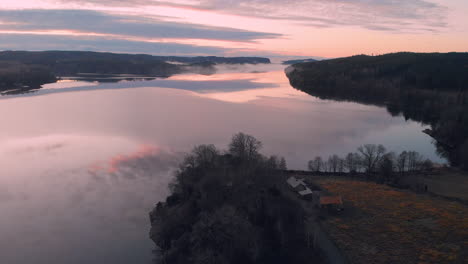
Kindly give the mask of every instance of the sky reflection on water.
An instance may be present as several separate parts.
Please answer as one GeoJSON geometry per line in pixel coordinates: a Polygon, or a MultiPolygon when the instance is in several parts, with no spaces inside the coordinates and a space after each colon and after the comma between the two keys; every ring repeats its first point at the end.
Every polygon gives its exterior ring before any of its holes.
{"type": "Polygon", "coordinates": [[[391,150],[400,151],[404,149],[416,150],[435,160],[439,160],[429,137],[422,133],[424,126],[400,117],[391,117],[385,109],[348,102],[324,101],[305,94],[290,87],[280,65],[268,65],[266,69],[261,69],[227,68],[214,76],[180,75],[162,80],[109,83],[64,82],[47,85],[36,93],[1,97],[0,104],[1,119],[0,142],[0,257],[1,263],[149,263],[153,246],[148,237],[149,223],[147,214],[154,204],[166,196],[173,172],[183,153],[198,144],[211,143],[224,149],[233,134],[240,131],[254,135],[265,144],[264,153],[284,155],[290,168],[305,169],[307,161],[317,155],[344,154],[365,143],[383,143],[391,150]]]}

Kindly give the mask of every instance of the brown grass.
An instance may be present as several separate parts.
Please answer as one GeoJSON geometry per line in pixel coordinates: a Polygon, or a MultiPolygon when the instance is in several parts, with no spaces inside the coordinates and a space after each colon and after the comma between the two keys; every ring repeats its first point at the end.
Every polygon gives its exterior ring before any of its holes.
{"type": "Polygon", "coordinates": [[[322,179],[313,180],[330,192],[342,196],[345,203],[349,204],[343,215],[329,218],[324,223],[330,234],[350,258],[353,263],[467,263],[468,237],[468,207],[460,203],[432,197],[394,189],[387,186],[373,183],[340,179],[322,179]]]}

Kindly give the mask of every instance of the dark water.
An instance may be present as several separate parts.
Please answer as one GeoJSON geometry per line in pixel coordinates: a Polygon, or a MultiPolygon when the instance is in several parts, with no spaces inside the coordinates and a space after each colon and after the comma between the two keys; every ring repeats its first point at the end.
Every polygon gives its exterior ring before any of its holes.
{"type": "Polygon", "coordinates": [[[399,117],[391,117],[385,109],[353,103],[323,101],[290,88],[281,64],[246,68],[225,67],[219,74],[210,76],[190,75],[179,75],[166,80],[130,81],[103,84],[68,80],[48,85],[36,92],[20,95],[4,96],[0,98],[1,127],[0,134],[0,263],[151,263],[153,244],[148,238],[149,222],[147,214],[156,203],[166,197],[173,172],[183,153],[197,144],[212,143],[223,149],[233,134],[240,131],[251,134],[264,142],[264,153],[284,155],[291,169],[305,169],[308,160],[317,155],[344,154],[365,143],[380,143],[395,151],[406,149],[415,150],[436,161],[440,161],[430,138],[421,132],[426,127],[399,117]]]}

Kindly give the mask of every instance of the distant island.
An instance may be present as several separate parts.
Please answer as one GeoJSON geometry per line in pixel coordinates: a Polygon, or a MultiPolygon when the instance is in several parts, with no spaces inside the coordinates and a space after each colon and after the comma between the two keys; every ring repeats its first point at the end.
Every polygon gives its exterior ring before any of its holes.
{"type": "Polygon", "coordinates": [[[405,52],[374,56],[362,55],[344,58],[297,64],[290,66],[285,70],[292,86],[298,89],[323,99],[343,100],[385,106],[392,115],[402,115],[407,118],[431,125],[431,129],[424,131],[435,139],[439,153],[450,161],[453,166],[460,166],[468,170],[468,53],[410,53],[405,52]]]}
{"type": "Polygon", "coordinates": [[[0,53],[0,91],[4,91],[16,89],[32,89],[37,88],[46,83],[55,82],[59,77],[66,76],[75,76],[81,74],[127,74],[152,77],[167,77],[185,72],[190,72],[202,74],[211,74],[216,73],[215,64],[267,64],[271,63],[268,58],[252,57],[223,57],[209,56],[201,57],[155,56],[143,54],[123,54],[81,51],[43,51],[39,52],[23,51],[4,51],[0,53]]]}
{"type": "Polygon", "coordinates": [[[282,64],[285,65],[290,65],[300,63],[310,62],[314,62],[318,61],[318,60],[310,58],[311,59],[303,59],[291,60],[283,61],[282,64]]]}

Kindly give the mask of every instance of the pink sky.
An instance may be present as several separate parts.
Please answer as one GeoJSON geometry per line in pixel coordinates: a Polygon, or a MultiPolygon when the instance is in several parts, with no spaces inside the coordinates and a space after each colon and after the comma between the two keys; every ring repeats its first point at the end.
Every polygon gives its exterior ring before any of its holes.
{"type": "Polygon", "coordinates": [[[251,55],[272,56],[276,55],[334,57],[362,54],[377,54],[400,51],[430,52],[467,51],[468,43],[468,20],[465,16],[468,12],[468,2],[464,0],[291,0],[181,0],[177,1],[141,0],[118,1],[108,0],[41,0],[3,0],[0,4],[0,49],[33,49],[37,50],[58,49],[80,49],[104,51],[131,52],[134,46],[136,53],[204,55],[251,55]],[[52,38],[49,45],[41,36],[52,38]],[[76,12],[69,15],[70,9],[76,12]]]}

